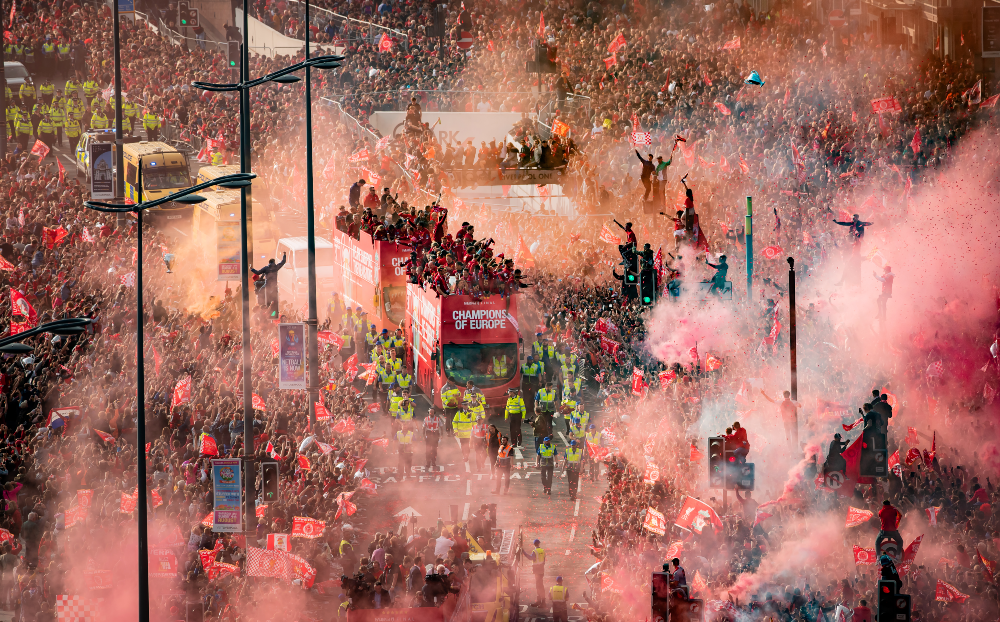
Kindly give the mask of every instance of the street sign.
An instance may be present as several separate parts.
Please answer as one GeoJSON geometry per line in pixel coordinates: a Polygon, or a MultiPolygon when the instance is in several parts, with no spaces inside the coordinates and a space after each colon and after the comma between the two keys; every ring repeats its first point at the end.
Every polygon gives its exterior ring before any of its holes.
{"type": "Polygon", "coordinates": [[[458,47],[464,50],[471,48],[473,41],[472,34],[467,31],[461,31],[459,39],[457,43],[458,47]]]}
{"type": "Polygon", "coordinates": [[[118,0],[118,5],[119,13],[134,13],[135,9],[134,4],[134,0],[118,0]]]}
{"type": "Polygon", "coordinates": [[[832,10],[829,14],[828,21],[833,28],[840,28],[846,25],[846,19],[842,10],[832,10]]]}
{"type": "Polygon", "coordinates": [[[982,11],[982,58],[1000,57],[1000,7],[992,7],[983,6],[982,11]]]}

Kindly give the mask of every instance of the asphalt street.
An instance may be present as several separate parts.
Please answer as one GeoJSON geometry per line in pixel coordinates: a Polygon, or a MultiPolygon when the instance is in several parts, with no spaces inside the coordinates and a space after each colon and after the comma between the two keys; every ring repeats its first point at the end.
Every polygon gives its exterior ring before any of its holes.
{"type": "MultiPolygon", "coordinates": [[[[453,511],[459,520],[466,520],[484,504],[497,503],[497,529],[522,529],[524,549],[531,551],[533,539],[539,539],[546,552],[545,583],[546,592],[560,575],[569,589],[571,603],[586,604],[582,594],[588,587],[584,572],[597,561],[588,549],[600,504],[598,500],[608,485],[602,477],[596,483],[582,477],[577,502],[570,499],[565,471],[557,469],[554,474],[551,496],[543,493],[540,470],[535,465],[535,456],[530,427],[522,422],[525,446],[514,451],[511,485],[507,494],[493,494],[494,482],[487,466],[477,471],[474,464],[464,462],[459,443],[453,436],[443,435],[439,444],[437,469],[425,467],[425,444],[421,433],[414,440],[413,473],[398,473],[398,456],[394,441],[385,450],[375,446],[369,462],[370,479],[378,486],[377,494],[365,502],[370,523],[364,529],[369,533],[390,529],[399,532],[410,514],[417,517],[416,527],[435,527],[438,518],[450,524],[453,511]]],[[[520,577],[522,617],[528,620],[551,618],[550,611],[526,606],[537,599],[530,560],[526,560],[520,577]]],[[[377,414],[373,437],[389,436],[389,417],[377,414]]],[[[561,457],[567,444],[564,431],[553,438],[561,457]]],[[[489,419],[503,434],[509,427],[501,416],[489,419]]]]}

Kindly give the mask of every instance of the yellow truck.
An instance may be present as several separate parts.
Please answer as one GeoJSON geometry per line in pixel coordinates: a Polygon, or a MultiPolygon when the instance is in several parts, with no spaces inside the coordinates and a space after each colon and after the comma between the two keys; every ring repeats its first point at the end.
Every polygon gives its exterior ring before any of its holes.
{"type": "MultiPolygon", "coordinates": [[[[125,197],[131,204],[154,200],[191,186],[189,167],[185,155],[166,143],[155,141],[141,141],[124,144],[122,153],[125,172],[125,197]]],[[[195,207],[171,202],[146,211],[143,216],[150,224],[172,236],[184,238],[190,235],[192,217],[195,207]]]]}

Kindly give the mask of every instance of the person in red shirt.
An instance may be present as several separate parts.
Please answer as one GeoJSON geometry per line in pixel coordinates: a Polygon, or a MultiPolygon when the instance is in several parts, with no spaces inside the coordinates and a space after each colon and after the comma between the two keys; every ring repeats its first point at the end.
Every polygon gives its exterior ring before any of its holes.
{"type": "Polygon", "coordinates": [[[890,539],[896,542],[898,548],[897,553],[903,551],[903,540],[898,530],[898,526],[901,519],[901,515],[899,511],[891,505],[890,501],[887,499],[883,501],[883,506],[878,513],[881,525],[879,533],[876,540],[876,554],[881,554],[881,545],[884,540],[890,539]]]}
{"type": "Polygon", "coordinates": [[[852,622],[872,622],[872,614],[871,610],[867,605],[867,600],[861,599],[859,605],[853,609],[853,613],[852,622]]]}
{"type": "Polygon", "coordinates": [[[734,422],[732,427],[733,431],[731,438],[727,439],[727,442],[732,444],[735,448],[734,453],[745,461],[748,454],[750,446],[746,430],[742,428],[739,422],[734,422]]]}

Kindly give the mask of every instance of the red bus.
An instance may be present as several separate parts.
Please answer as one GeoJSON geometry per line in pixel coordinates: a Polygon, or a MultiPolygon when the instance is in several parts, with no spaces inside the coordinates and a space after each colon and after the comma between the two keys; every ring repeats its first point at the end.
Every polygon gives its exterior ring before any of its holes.
{"type": "Polygon", "coordinates": [[[406,287],[406,337],[415,370],[414,375],[416,384],[437,406],[441,407],[440,390],[447,379],[463,392],[469,379],[483,392],[488,406],[504,408],[507,389],[520,387],[520,340],[517,319],[517,297],[503,297],[495,295],[480,300],[460,295],[440,297],[432,290],[426,290],[409,283],[406,287]]]}
{"type": "MultiPolygon", "coordinates": [[[[362,231],[358,240],[343,232],[335,229],[333,233],[333,288],[352,309],[360,306],[367,315],[369,323],[376,325],[378,332],[385,328],[391,332],[400,327],[405,317],[407,276],[402,263],[409,258],[410,247],[390,241],[373,241],[372,236],[362,231]]],[[[369,333],[366,326],[364,332],[369,333]]]]}

